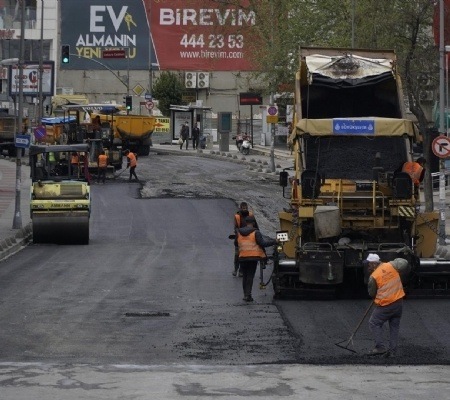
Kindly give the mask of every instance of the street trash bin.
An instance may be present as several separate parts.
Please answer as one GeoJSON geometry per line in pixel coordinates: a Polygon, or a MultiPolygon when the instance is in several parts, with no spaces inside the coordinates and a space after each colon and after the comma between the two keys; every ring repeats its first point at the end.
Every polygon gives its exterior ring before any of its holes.
{"type": "Polygon", "coordinates": [[[206,140],[207,140],[205,135],[201,135],[199,141],[200,147],[201,149],[205,149],[206,147],[206,140]]]}

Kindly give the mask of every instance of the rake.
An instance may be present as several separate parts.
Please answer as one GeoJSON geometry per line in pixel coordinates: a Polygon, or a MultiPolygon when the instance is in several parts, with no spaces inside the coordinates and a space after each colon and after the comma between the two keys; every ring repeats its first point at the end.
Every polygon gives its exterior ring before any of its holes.
{"type": "Polygon", "coordinates": [[[353,346],[353,339],[360,327],[363,322],[374,304],[372,300],[371,302],[360,321],[352,333],[348,340],[344,340],[334,344],[336,345],[336,346],[354,353],[358,353],[356,351],[348,347],[351,342],[353,346]],[[345,344],[342,343],[346,342],[345,343],[345,344]]]}

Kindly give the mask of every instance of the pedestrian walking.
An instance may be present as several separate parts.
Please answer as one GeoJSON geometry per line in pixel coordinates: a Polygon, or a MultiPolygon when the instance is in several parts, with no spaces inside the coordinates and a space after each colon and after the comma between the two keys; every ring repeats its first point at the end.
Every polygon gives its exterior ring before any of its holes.
{"type": "Polygon", "coordinates": [[[133,176],[139,183],[139,180],[136,174],[135,170],[137,166],[137,158],[135,154],[127,149],[128,150],[125,150],[123,154],[127,157],[127,169],[129,168],[130,170],[129,181],[131,181],[133,176]]]}
{"type": "Polygon", "coordinates": [[[100,180],[102,180],[102,183],[105,184],[107,167],[107,157],[104,150],[102,150],[98,157],[98,166],[97,179],[97,183],[100,183],[100,180]]]}
{"type": "Polygon", "coordinates": [[[385,355],[385,357],[392,357],[396,355],[400,323],[402,315],[404,291],[401,279],[401,274],[407,273],[409,268],[408,261],[402,258],[398,258],[389,262],[382,262],[377,254],[372,253],[367,256],[368,271],[370,275],[368,282],[368,293],[374,299],[375,307],[369,320],[369,326],[375,341],[375,348],[369,352],[369,355],[385,355]],[[389,324],[389,345],[388,349],[384,344],[383,337],[383,326],[387,321],[389,324]]]}
{"type": "Polygon", "coordinates": [[[187,120],[184,125],[182,125],[180,132],[180,136],[182,140],[182,141],[180,145],[180,149],[182,149],[184,143],[186,143],[186,150],[188,149],[189,133],[189,128],[187,120]]]}
{"type": "Polygon", "coordinates": [[[239,262],[243,275],[243,283],[244,301],[249,302],[254,301],[252,294],[252,290],[254,278],[256,271],[258,262],[266,258],[264,248],[271,246],[276,244],[276,240],[270,238],[264,237],[259,230],[255,227],[256,221],[253,216],[247,216],[245,219],[246,226],[237,230],[236,241],[239,248],[239,262]]]}
{"type": "Polygon", "coordinates": [[[198,149],[199,140],[200,134],[200,128],[198,127],[198,123],[195,123],[195,124],[192,130],[192,138],[193,150],[198,149]]]}

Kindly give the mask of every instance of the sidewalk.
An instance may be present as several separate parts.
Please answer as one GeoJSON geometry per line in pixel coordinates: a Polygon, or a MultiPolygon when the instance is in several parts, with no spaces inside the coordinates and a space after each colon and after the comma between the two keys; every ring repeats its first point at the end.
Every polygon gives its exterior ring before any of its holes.
{"type": "Polygon", "coordinates": [[[20,197],[20,210],[22,225],[22,229],[12,229],[16,204],[16,160],[6,157],[0,156],[0,260],[3,260],[26,246],[31,237],[31,222],[29,209],[30,201],[30,187],[31,183],[30,174],[30,169],[28,163],[28,157],[22,157],[21,174],[20,197]]]}

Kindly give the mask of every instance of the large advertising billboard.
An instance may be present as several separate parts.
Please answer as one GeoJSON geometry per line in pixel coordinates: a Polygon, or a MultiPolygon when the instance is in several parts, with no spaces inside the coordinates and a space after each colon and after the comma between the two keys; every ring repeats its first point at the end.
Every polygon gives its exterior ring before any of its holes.
{"type": "MultiPolygon", "coordinates": [[[[61,65],[62,69],[103,69],[102,63],[112,69],[146,70],[150,68],[150,54],[153,69],[192,71],[247,71],[256,69],[251,62],[251,44],[255,43],[256,14],[246,7],[240,8],[218,0],[129,0],[125,2],[114,0],[61,0],[62,21],[61,26],[61,43],[70,45],[72,55],[70,63],[61,65]],[[127,57],[103,59],[103,50],[125,49],[127,57]]],[[[249,1],[243,0],[241,5],[247,5],[249,1]]]]}
{"type": "Polygon", "coordinates": [[[144,2],[140,0],[119,1],[115,0],[61,0],[61,44],[66,44],[70,46],[70,63],[60,64],[60,69],[105,69],[105,66],[111,69],[129,70],[148,70],[150,46],[149,23],[144,2]],[[115,49],[125,49],[126,58],[103,58],[103,51],[115,49]]]}

